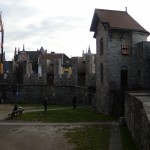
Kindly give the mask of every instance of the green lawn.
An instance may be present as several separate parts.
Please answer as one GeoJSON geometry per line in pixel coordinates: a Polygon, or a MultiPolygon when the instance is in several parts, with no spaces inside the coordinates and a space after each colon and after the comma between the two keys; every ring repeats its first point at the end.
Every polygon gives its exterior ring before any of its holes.
{"type": "MultiPolygon", "coordinates": [[[[59,110],[48,110],[45,114],[44,109],[42,105],[20,105],[23,106],[25,110],[36,109],[43,109],[42,111],[31,112],[25,113],[22,115],[12,118],[12,120],[32,121],[49,122],[54,122],[52,123],[59,122],[69,122],[67,123],[76,122],[102,122],[115,121],[119,119],[113,116],[106,115],[99,113],[92,109],[87,107],[73,109],[72,107],[66,106],[56,106],[54,105],[48,106],[48,109],[62,108],[66,108],[67,109],[59,110]]],[[[108,125],[90,125],[92,126],[87,126],[80,128],[75,128],[71,130],[70,130],[66,133],[66,137],[67,137],[69,142],[74,144],[75,146],[75,150],[97,150],[101,149],[104,150],[108,150],[109,143],[110,137],[110,126],[108,125]]],[[[134,142],[130,133],[127,127],[120,127],[123,150],[136,150],[134,142]]]]}
{"type": "Polygon", "coordinates": [[[23,115],[19,116],[18,116],[12,119],[18,120],[31,121],[51,122],[95,122],[108,121],[112,121],[116,119],[115,117],[107,115],[104,115],[92,110],[93,109],[87,108],[75,108],[77,109],[70,108],[66,108],[68,109],[60,110],[48,110],[47,113],[45,113],[43,108],[43,111],[36,112],[32,112],[24,113],[23,115]]]}

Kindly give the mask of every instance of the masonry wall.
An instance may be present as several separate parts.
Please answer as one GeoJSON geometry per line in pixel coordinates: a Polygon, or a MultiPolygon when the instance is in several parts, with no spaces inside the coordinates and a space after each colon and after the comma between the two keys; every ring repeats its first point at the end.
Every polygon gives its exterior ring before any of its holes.
{"type": "Polygon", "coordinates": [[[138,150],[150,150],[150,123],[145,112],[142,102],[138,99],[131,95],[127,93],[125,95],[125,116],[127,123],[127,125],[136,143],[137,147],[138,150]]]}
{"type": "Polygon", "coordinates": [[[137,69],[138,75],[138,80],[137,82],[139,87],[143,88],[144,89],[150,89],[150,42],[146,41],[138,43],[138,57],[137,55],[138,63],[137,69]]]}
{"type": "Polygon", "coordinates": [[[88,53],[84,56],[85,58],[85,73],[86,74],[85,77],[86,75],[85,79],[86,77],[85,81],[86,79],[85,83],[86,87],[95,87],[96,83],[95,76],[95,55],[90,54],[92,53],[88,53]]]}
{"type": "MultiPolygon", "coordinates": [[[[132,33],[128,31],[129,32],[117,31],[110,31],[111,37],[109,37],[108,48],[108,69],[109,83],[114,86],[113,89],[120,89],[121,87],[121,70],[122,68],[126,68],[128,71],[129,74],[130,70],[129,62],[131,58],[131,56],[130,54],[132,49],[131,42],[132,42],[131,35],[132,33]],[[122,55],[122,52],[121,45],[128,45],[129,47],[129,54],[127,55],[122,55]]],[[[129,76],[128,76],[129,78],[131,77],[129,76]]],[[[129,82],[128,84],[130,84],[129,82]]]]}
{"type": "Polygon", "coordinates": [[[40,78],[38,74],[34,73],[33,72],[30,76],[30,78],[28,75],[24,75],[23,77],[23,81],[24,83],[22,84],[27,85],[46,85],[46,74],[43,74],[40,78]]]}
{"type": "Polygon", "coordinates": [[[54,85],[57,86],[75,86],[77,81],[76,80],[76,76],[75,75],[77,74],[73,74],[76,72],[73,70],[72,69],[72,73],[69,77],[67,74],[62,74],[60,75],[58,71],[59,70],[58,66],[59,68],[59,62],[57,61],[55,62],[54,77],[54,85]]]}
{"type": "Polygon", "coordinates": [[[12,86],[10,85],[8,90],[7,91],[7,95],[8,99],[7,102],[13,102],[20,103],[18,102],[29,103],[42,103],[42,101],[46,95],[49,97],[49,104],[61,104],[66,105],[64,104],[72,105],[72,100],[74,96],[77,96],[77,105],[85,105],[89,104],[87,95],[86,94],[88,90],[89,89],[85,89],[78,87],[72,86],[74,87],[60,86],[56,86],[38,85],[16,85],[12,86]]]}
{"type": "Polygon", "coordinates": [[[108,113],[109,112],[108,103],[108,98],[107,93],[108,95],[108,72],[107,63],[108,59],[107,55],[108,45],[108,30],[104,28],[104,26],[99,22],[97,35],[96,38],[96,51],[97,49],[96,56],[96,104],[96,109],[100,112],[108,113]],[[100,41],[102,37],[103,39],[103,55],[100,54],[100,41]],[[100,68],[101,64],[103,64],[103,81],[101,81],[101,77],[100,68]]]}
{"type": "Polygon", "coordinates": [[[121,85],[121,79],[122,83],[125,79],[122,80],[121,77],[121,70],[127,70],[127,82],[126,89],[135,88],[137,88],[138,78],[138,70],[139,64],[137,47],[137,43],[138,43],[147,39],[147,34],[132,31],[114,30],[110,30],[105,25],[105,27],[100,23],[99,22],[98,29],[96,40],[97,45],[96,64],[96,106],[98,110],[103,112],[106,113],[112,113],[114,105],[118,106],[118,112],[120,112],[119,107],[119,106],[122,102],[121,103],[116,99],[113,98],[113,92],[111,91],[120,90],[120,92],[122,88],[121,85]],[[123,45],[127,46],[129,47],[127,55],[123,55],[121,46],[123,45]],[[103,38],[103,54],[100,54],[100,39],[103,38]],[[102,75],[100,65],[103,64],[103,81],[101,81],[101,77],[102,75]]]}
{"type": "Polygon", "coordinates": [[[129,51],[129,55],[122,55],[121,45],[129,45],[129,49],[131,52],[132,48],[131,44],[132,42],[132,32],[127,32],[119,31],[113,30],[115,31],[110,31],[101,27],[100,23],[99,25],[99,33],[96,38],[97,40],[96,70],[96,89],[97,93],[96,94],[97,96],[96,103],[98,110],[99,110],[105,113],[113,114],[118,115],[120,116],[122,113],[120,109],[121,108],[123,107],[122,97],[121,84],[121,70],[123,67],[127,68],[128,72],[130,72],[130,65],[129,67],[130,62],[130,58],[131,56],[129,51]],[[100,39],[103,38],[103,45],[104,51],[102,55],[100,53],[100,39]],[[101,82],[101,72],[100,65],[103,64],[103,82],[101,82]],[[118,100],[121,99],[120,101],[118,100]]]}
{"type": "Polygon", "coordinates": [[[86,87],[95,87],[96,83],[95,78],[95,74],[89,74],[87,75],[86,76],[86,87]]]}
{"type": "Polygon", "coordinates": [[[143,41],[147,41],[147,36],[149,35],[139,32],[133,32],[132,35],[132,51],[130,55],[131,55],[130,64],[130,72],[129,76],[130,76],[129,82],[130,84],[129,88],[134,88],[136,89],[138,85],[137,84],[139,80],[138,75],[138,68],[139,64],[138,60],[139,62],[138,57],[138,43],[143,41]]]}

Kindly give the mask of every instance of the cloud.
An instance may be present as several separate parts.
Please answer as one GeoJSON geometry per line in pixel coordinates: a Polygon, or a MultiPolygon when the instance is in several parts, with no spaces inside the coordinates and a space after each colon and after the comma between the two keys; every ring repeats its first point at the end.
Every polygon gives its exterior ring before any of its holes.
{"type": "Polygon", "coordinates": [[[79,34],[83,32],[87,28],[86,32],[90,31],[89,30],[89,25],[83,24],[82,22],[86,21],[85,17],[80,13],[81,7],[82,5],[79,6],[77,2],[73,1],[63,0],[65,1],[56,0],[50,2],[46,0],[37,0],[39,1],[31,0],[7,0],[0,2],[0,5],[3,9],[3,13],[5,17],[4,19],[5,25],[5,37],[6,41],[5,46],[8,53],[14,50],[14,47],[19,46],[25,43],[32,46],[26,46],[33,50],[39,46],[45,46],[49,48],[62,50],[67,49],[74,49],[71,46],[76,47],[72,45],[69,47],[69,44],[73,43],[74,44],[83,36],[79,34]],[[66,43],[66,46],[63,44],[66,43]]]}
{"type": "Polygon", "coordinates": [[[5,38],[4,49],[8,54],[7,56],[10,60],[10,56],[13,56],[15,46],[16,47],[22,47],[23,44],[25,44],[26,50],[34,50],[38,49],[42,46],[50,51],[63,52],[70,56],[81,55],[82,51],[86,49],[90,44],[95,46],[91,46],[92,52],[96,52],[96,42],[93,38],[93,34],[89,31],[91,23],[95,8],[105,9],[124,10],[127,5],[129,13],[134,18],[145,28],[150,30],[150,27],[147,20],[147,17],[144,18],[145,14],[150,14],[147,3],[148,3],[148,0],[144,0],[141,2],[134,3],[128,0],[124,1],[117,0],[113,0],[113,3],[110,3],[110,0],[93,0],[91,1],[79,0],[21,0],[0,0],[0,9],[3,13],[2,15],[3,17],[5,33],[5,38]]]}

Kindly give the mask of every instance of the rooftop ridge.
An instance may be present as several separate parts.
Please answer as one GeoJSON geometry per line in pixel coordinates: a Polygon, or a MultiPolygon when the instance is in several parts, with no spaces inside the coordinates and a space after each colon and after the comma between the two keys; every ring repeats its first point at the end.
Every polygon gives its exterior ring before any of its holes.
{"type": "Polygon", "coordinates": [[[107,9],[103,9],[95,8],[95,12],[96,10],[99,11],[97,10],[107,11],[118,12],[127,13],[127,14],[129,13],[125,10],[126,11],[119,10],[115,10],[107,9]]]}

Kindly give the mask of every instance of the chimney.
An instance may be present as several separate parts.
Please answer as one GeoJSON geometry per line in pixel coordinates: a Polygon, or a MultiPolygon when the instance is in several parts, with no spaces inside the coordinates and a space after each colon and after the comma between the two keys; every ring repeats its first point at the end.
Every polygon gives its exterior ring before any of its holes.
{"type": "Polygon", "coordinates": [[[125,11],[127,12],[127,7],[125,7],[125,11]]]}

